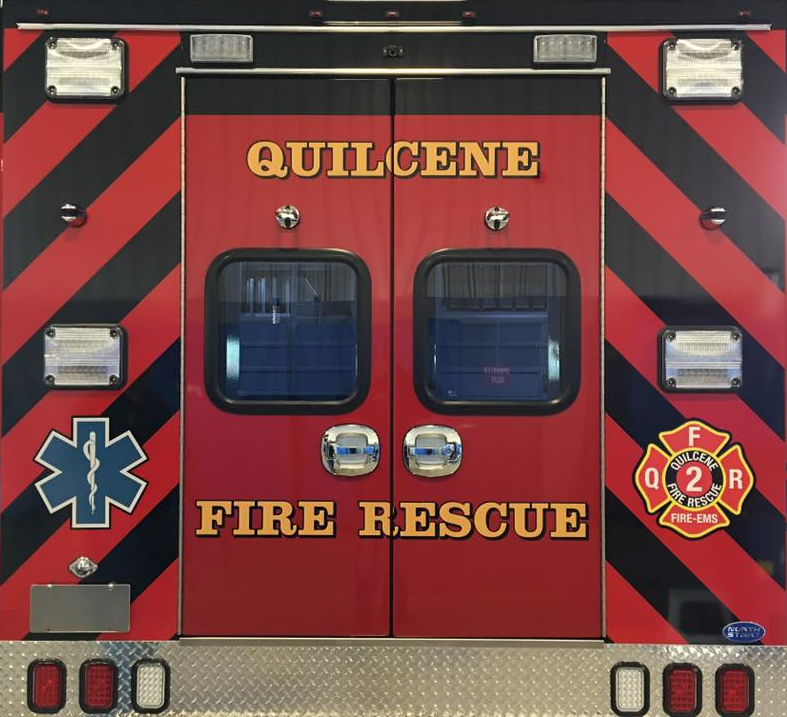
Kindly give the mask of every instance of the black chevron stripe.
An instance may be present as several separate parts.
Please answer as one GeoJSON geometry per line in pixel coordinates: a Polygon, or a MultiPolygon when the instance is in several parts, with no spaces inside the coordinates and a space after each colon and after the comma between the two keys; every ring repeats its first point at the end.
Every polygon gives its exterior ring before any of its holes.
{"type": "MultiPolygon", "coordinates": [[[[700,135],[673,111],[664,97],[650,88],[612,48],[608,48],[607,56],[612,72],[607,107],[609,118],[648,158],[662,173],[699,208],[723,206],[729,211],[722,231],[758,266],[765,276],[780,288],[784,289],[784,247],[785,223],[778,213],[717,154],[700,135]]],[[[636,183],[636,176],[629,179],[636,183]]]]}
{"type": "MultiPolygon", "coordinates": [[[[175,50],[132,92],[121,101],[115,109],[7,215],[4,226],[4,286],[8,286],[64,229],[59,209],[66,200],[88,208],[176,119],[179,111],[175,69],[181,51],[175,50]]],[[[133,212],[133,197],[129,209],[133,212]]]]}
{"type": "Polygon", "coordinates": [[[607,232],[606,263],[623,282],[667,325],[736,325],[742,329],[744,338],[743,367],[744,381],[738,395],[780,439],[784,439],[784,369],[746,330],[744,317],[732,317],[611,197],[607,194],[606,209],[607,232]]]}
{"type": "MultiPolygon", "coordinates": [[[[649,443],[657,443],[659,432],[680,426],[687,419],[665,399],[608,341],[606,347],[606,411],[615,422],[637,443],[645,450],[649,443]]],[[[750,493],[744,510],[740,516],[729,516],[732,524],[726,529],[730,535],[781,587],[785,587],[785,519],[777,509],[754,488],[750,493]]],[[[659,579],[664,580],[666,575],[671,582],[671,573],[662,573],[659,579]]],[[[617,534],[613,542],[619,541],[621,537],[617,534]]]]}
{"type": "Polygon", "coordinates": [[[42,336],[46,326],[55,323],[118,323],[179,263],[180,248],[178,234],[180,215],[180,198],[177,194],[110,260],[42,326],[36,328],[28,340],[4,365],[2,371],[3,390],[2,399],[2,432],[6,435],[49,391],[43,381],[43,369],[42,336]]]}
{"type": "Polygon", "coordinates": [[[45,32],[29,46],[3,74],[2,78],[3,88],[4,136],[6,143],[15,133],[46,101],[44,69],[45,43],[49,36],[45,32]]]}
{"type": "Polygon", "coordinates": [[[658,540],[616,496],[611,490],[607,489],[605,495],[606,525],[606,559],[642,597],[690,643],[723,643],[723,627],[738,619],[675,555],[658,540]]]}
{"type": "Polygon", "coordinates": [[[743,36],[744,91],[742,101],[781,142],[785,142],[785,116],[787,112],[787,76],[756,43],[743,36]]]}
{"type": "MultiPolygon", "coordinates": [[[[102,415],[110,419],[110,430],[113,437],[129,429],[141,445],[149,439],[177,412],[179,405],[180,340],[173,343],[150,367],[113,402],[102,415]]],[[[52,514],[48,513],[33,482],[0,514],[0,543],[2,550],[0,557],[0,583],[4,582],[39,549],[70,517],[69,510],[62,510],[52,514]]],[[[35,480],[44,477],[49,471],[43,471],[35,480]]],[[[169,546],[160,545],[161,550],[170,550],[169,546]]]]}

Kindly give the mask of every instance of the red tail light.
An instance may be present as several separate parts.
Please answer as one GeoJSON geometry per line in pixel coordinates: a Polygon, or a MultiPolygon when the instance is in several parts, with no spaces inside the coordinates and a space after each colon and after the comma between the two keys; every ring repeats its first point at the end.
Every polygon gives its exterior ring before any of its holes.
{"type": "Polygon", "coordinates": [[[746,665],[724,665],[716,671],[716,710],[723,717],[747,717],[754,712],[754,672],[746,665]]]}
{"type": "Polygon", "coordinates": [[[66,688],[66,669],[62,662],[55,660],[37,660],[30,664],[28,671],[28,705],[31,711],[38,713],[54,714],[62,709],[65,704],[66,688]]]}
{"type": "Polygon", "coordinates": [[[695,717],[700,713],[702,705],[701,700],[701,672],[696,666],[689,664],[672,664],[665,667],[663,680],[664,696],[664,710],[671,717],[695,717]]]}
{"type": "Polygon", "coordinates": [[[103,713],[111,711],[116,705],[117,699],[117,669],[113,662],[102,660],[94,660],[83,663],[80,672],[80,705],[83,711],[89,713],[103,713]]]}

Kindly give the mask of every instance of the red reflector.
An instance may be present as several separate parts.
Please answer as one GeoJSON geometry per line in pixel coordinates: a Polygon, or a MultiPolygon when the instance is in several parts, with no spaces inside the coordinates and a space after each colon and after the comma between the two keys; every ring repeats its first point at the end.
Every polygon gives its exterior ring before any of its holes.
{"type": "Polygon", "coordinates": [[[689,664],[673,664],[664,669],[664,709],[670,717],[696,717],[701,709],[701,673],[696,666],[689,664]]]}
{"type": "Polygon", "coordinates": [[[754,705],[754,672],[746,665],[724,665],[717,670],[716,677],[716,702],[717,712],[724,717],[747,717],[753,713],[754,705]]]}
{"type": "Polygon", "coordinates": [[[115,707],[117,699],[117,668],[112,662],[101,660],[96,660],[83,663],[80,673],[80,704],[83,712],[98,713],[111,711],[115,707]]]}
{"type": "Polygon", "coordinates": [[[61,710],[65,704],[65,667],[61,662],[54,660],[41,660],[31,663],[28,669],[28,703],[31,710],[38,713],[55,713],[61,710]]]}

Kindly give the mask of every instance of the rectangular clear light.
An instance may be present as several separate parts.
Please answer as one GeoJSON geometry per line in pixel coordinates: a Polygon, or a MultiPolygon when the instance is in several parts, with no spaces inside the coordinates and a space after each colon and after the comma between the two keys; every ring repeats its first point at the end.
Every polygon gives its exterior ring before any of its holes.
{"type": "Polygon", "coordinates": [[[116,38],[77,37],[71,38],[52,38],[46,41],[45,80],[46,95],[51,99],[118,99],[124,94],[126,72],[125,68],[126,46],[123,40],[116,38]]]}
{"type": "Polygon", "coordinates": [[[155,712],[161,711],[167,706],[169,685],[168,687],[169,675],[168,668],[164,662],[155,660],[142,660],[133,667],[133,705],[136,711],[155,712]]]}
{"type": "Polygon", "coordinates": [[[191,61],[197,63],[201,62],[224,63],[253,63],[253,40],[252,35],[219,33],[202,34],[192,35],[190,39],[190,51],[191,61]]]}
{"type": "Polygon", "coordinates": [[[663,42],[663,92],[667,98],[676,100],[695,99],[735,100],[741,97],[743,90],[742,41],[734,39],[697,38],[699,39],[671,39],[663,42]]]}
{"type": "Polygon", "coordinates": [[[116,388],[123,384],[124,377],[123,357],[124,351],[124,335],[121,327],[112,325],[96,326],[52,325],[44,331],[44,380],[47,385],[54,388],[116,388]]]}
{"type": "Polygon", "coordinates": [[[579,34],[550,34],[548,35],[537,35],[534,39],[534,62],[543,64],[552,63],[579,64],[591,64],[596,62],[597,54],[597,39],[595,35],[579,34]]]}
{"type": "Polygon", "coordinates": [[[709,327],[688,329],[668,328],[662,334],[662,348],[663,366],[662,385],[668,390],[733,390],[739,388],[742,382],[742,335],[740,329],[733,327],[709,327]]]}
{"type": "Polygon", "coordinates": [[[622,664],[614,667],[612,675],[612,699],[614,711],[620,715],[642,715],[647,711],[648,703],[648,672],[646,666],[634,664],[622,664]]]}

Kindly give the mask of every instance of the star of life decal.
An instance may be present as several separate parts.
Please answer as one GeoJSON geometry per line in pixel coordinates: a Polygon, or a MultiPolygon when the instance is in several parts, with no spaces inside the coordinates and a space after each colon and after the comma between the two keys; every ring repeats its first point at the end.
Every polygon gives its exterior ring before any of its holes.
{"type": "Polygon", "coordinates": [[[731,524],[727,514],[740,515],[745,500],[755,483],[755,476],[747,461],[742,446],[736,443],[730,444],[732,434],[714,428],[698,420],[690,420],[677,428],[659,434],[660,444],[649,444],[634,473],[634,483],[644,502],[647,512],[651,514],[660,513],[657,523],[690,539],[698,539],[731,524]]]}
{"type": "Polygon", "coordinates": [[[128,513],[132,513],[147,486],[147,482],[132,474],[132,469],[146,461],[147,457],[129,430],[110,440],[110,418],[91,418],[72,418],[72,438],[52,430],[35,457],[35,461],[51,471],[35,485],[49,512],[54,513],[69,506],[71,510],[71,529],[109,528],[112,505],[128,513]]]}

